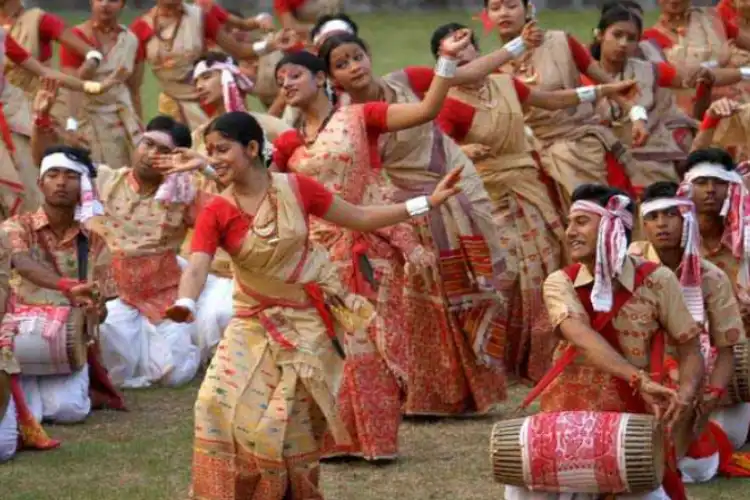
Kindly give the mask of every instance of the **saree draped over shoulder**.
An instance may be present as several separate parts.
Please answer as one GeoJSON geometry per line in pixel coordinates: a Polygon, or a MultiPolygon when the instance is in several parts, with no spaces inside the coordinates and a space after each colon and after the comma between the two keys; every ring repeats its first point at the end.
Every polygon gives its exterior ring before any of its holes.
{"type": "MultiPolygon", "coordinates": [[[[38,169],[33,163],[31,151],[30,138],[32,121],[30,100],[25,92],[9,82],[7,74],[2,77],[2,90],[0,90],[0,219],[4,219],[21,212],[29,212],[35,210],[41,204],[41,194],[37,185],[38,169]]],[[[23,70],[7,60],[4,51],[0,56],[0,63],[5,71],[23,70]]],[[[0,48],[4,48],[6,33],[0,34],[0,48]]],[[[25,19],[30,16],[25,13],[21,18],[25,19]]],[[[18,21],[14,27],[19,26],[18,21]]],[[[24,21],[23,26],[28,24],[24,21]]]]}
{"type": "MultiPolygon", "coordinates": [[[[200,7],[190,4],[183,4],[184,13],[182,19],[162,32],[161,37],[173,41],[169,44],[153,35],[146,44],[146,58],[161,87],[158,104],[158,113],[170,115],[193,130],[206,122],[207,117],[200,105],[197,92],[192,81],[192,73],[195,62],[204,52],[204,23],[203,12],[200,7]]],[[[155,8],[142,17],[149,25],[154,26],[155,8]]]]}
{"type": "Polygon", "coordinates": [[[548,320],[542,297],[542,284],[548,275],[560,268],[563,257],[563,226],[546,186],[540,178],[540,168],[534,159],[524,128],[524,112],[509,75],[497,74],[488,78],[489,101],[480,99],[475,93],[459,87],[451,90],[448,97],[472,107],[475,111],[470,128],[461,142],[465,144],[481,144],[491,147],[490,156],[476,163],[476,168],[492,201],[494,222],[502,229],[500,243],[507,251],[506,269],[498,276],[505,296],[504,307],[496,317],[484,340],[484,350],[496,358],[505,360],[507,370],[536,381],[546,372],[557,341],[548,320]]]}
{"type": "MultiPolygon", "coordinates": [[[[135,109],[129,88],[123,83],[113,87],[101,95],[82,95],[81,107],[78,118],[80,132],[90,141],[92,158],[95,163],[107,165],[114,168],[120,168],[128,165],[133,151],[140,140],[142,125],[135,109]]],[[[111,75],[120,68],[125,68],[128,76],[133,72],[139,43],[135,35],[126,28],[122,28],[114,45],[108,52],[91,80],[102,81],[111,75]]],[[[68,96],[69,92],[65,90],[64,97],[68,96]]]]}
{"type": "MultiPolygon", "coordinates": [[[[361,455],[368,459],[395,458],[398,448],[398,429],[401,418],[400,390],[396,376],[404,383],[407,379],[406,345],[416,322],[408,320],[418,314],[417,305],[408,300],[410,284],[404,271],[404,256],[419,245],[411,226],[406,223],[369,233],[355,232],[313,217],[310,222],[310,239],[327,249],[338,270],[342,283],[350,292],[369,298],[379,315],[362,337],[349,336],[345,346],[347,353],[342,389],[339,395],[339,411],[353,439],[353,448],[333,451],[361,455]],[[362,263],[369,260],[375,284],[370,282],[362,263]]],[[[297,148],[287,164],[290,170],[313,178],[350,203],[358,205],[382,205],[388,203],[391,189],[381,170],[373,168],[370,158],[371,151],[366,128],[363,104],[340,107],[319,133],[314,143],[297,148]]]]}
{"type": "Polygon", "coordinates": [[[323,498],[318,486],[320,453],[327,430],[339,446],[349,445],[351,440],[336,408],[337,393],[343,376],[344,363],[332,344],[332,335],[341,338],[366,327],[373,314],[373,308],[363,299],[346,292],[339,282],[338,271],[331,263],[327,252],[309,240],[306,220],[292,176],[272,174],[272,190],[259,208],[241,249],[232,255],[235,276],[234,307],[235,313],[213,359],[199,393],[195,412],[195,447],[193,463],[193,495],[196,500],[270,500],[323,498]],[[343,304],[330,308],[325,304],[343,304]]]}
{"type": "MultiPolygon", "coordinates": [[[[582,103],[578,107],[551,111],[530,106],[525,116],[526,125],[531,128],[540,148],[539,152],[543,167],[561,188],[561,199],[567,205],[571,193],[579,184],[590,183],[610,184],[610,168],[624,168],[627,173],[633,158],[611,130],[600,124],[600,120],[589,103],[582,103]]],[[[568,36],[565,32],[551,30],[546,32],[543,45],[529,52],[519,61],[506,64],[500,69],[512,74],[527,85],[549,91],[581,87],[581,76],[569,48],[568,36]]]]}
{"type": "MultiPolygon", "coordinates": [[[[461,193],[423,219],[412,221],[423,245],[438,256],[437,279],[426,283],[420,278],[413,282],[412,301],[421,302],[419,315],[415,319],[420,328],[413,331],[409,349],[409,367],[407,397],[404,409],[407,414],[447,415],[465,412],[485,412],[505,398],[505,380],[501,359],[485,355],[483,341],[492,319],[501,306],[495,275],[504,269],[506,257],[492,213],[492,205],[482,182],[473,164],[452,139],[443,134],[435,122],[380,136],[379,147],[385,172],[397,190],[395,197],[400,200],[430,194],[441,178],[450,171],[462,167],[461,193]],[[435,333],[440,332],[437,343],[435,333]]],[[[393,103],[417,102],[420,98],[414,93],[404,70],[388,75],[382,79],[386,101],[393,103]]]]}
{"type": "MultiPolygon", "coordinates": [[[[611,122],[613,131],[620,141],[629,148],[633,159],[630,171],[632,184],[640,189],[655,182],[662,181],[679,182],[674,163],[684,160],[687,154],[676,140],[675,135],[664,123],[680,112],[678,109],[672,110],[674,103],[672,90],[659,87],[657,80],[657,69],[653,63],[630,57],[620,79],[638,81],[640,94],[637,102],[648,111],[648,128],[649,136],[645,145],[632,149],[632,123],[628,115],[622,112],[618,104],[611,99],[603,99],[598,102],[597,111],[602,118],[611,122]]],[[[689,117],[683,115],[686,125],[690,123],[689,117]]]]}

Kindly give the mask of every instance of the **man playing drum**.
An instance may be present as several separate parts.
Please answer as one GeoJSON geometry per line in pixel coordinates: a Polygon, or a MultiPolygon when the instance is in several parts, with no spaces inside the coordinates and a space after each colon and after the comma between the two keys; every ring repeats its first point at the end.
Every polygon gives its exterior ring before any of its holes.
{"type": "MultiPolygon", "coordinates": [[[[630,253],[667,266],[679,277],[686,303],[694,319],[705,326],[706,331],[701,334],[701,347],[707,374],[707,379],[696,407],[699,420],[703,420],[719,407],[733,377],[735,364],[733,346],[741,346],[747,341],[738,306],[729,278],[723,271],[700,255],[700,236],[694,204],[690,199],[690,185],[686,183],[680,191],[676,183],[658,182],[647,187],[644,192],[640,209],[646,241],[634,242],[630,248],[630,253]]],[[[686,457],[680,459],[679,465],[685,482],[703,482],[712,479],[719,471],[719,454],[714,435],[723,432],[716,424],[710,424],[700,437],[687,451],[686,457]]]]}
{"type": "MultiPolygon", "coordinates": [[[[553,369],[532,392],[531,397],[546,389],[541,402],[541,412],[578,411],[611,412],[637,414],[651,413],[671,426],[692,401],[703,376],[703,368],[698,339],[700,327],[691,316],[682,298],[679,281],[669,269],[626,254],[633,218],[633,202],[620,191],[605,186],[588,184],[579,186],[573,193],[566,237],[574,264],[549,276],[544,285],[544,298],[552,324],[562,337],[555,353],[553,369]],[[664,346],[664,332],[675,343],[680,362],[680,384],[677,392],[668,389],[656,382],[662,374],[663,354],[653,347],[664,346]]],[[[641,498],[672,500],[685,499],[684,488],[675,467],[664,478],[663,485],[641,498]]],[[[505,499],[542,498],[520,486],[506,486],[505,499]]],[[[557,483],[564,483],[564,473],[560,471],[557,483]]],[[[594,484],[584,491],[599,491],[594,484]]],[[[532,473],[532,483],[542,477],[532,473]]],[[[591,479],[596,483],[601,477],[595,474],[591,479]]],[[[579,495],[596,498],[599,494],[579,495]]],[[[571,492],[570,488],[556,490],[571,492]]]]}
{"type": "MultiPolygon", "coordinates": [[[[750,195],[743,179],[745,167],[737,168],[731,155],[719,147],[694,150],[687,158],[685,165],[684,181],[691,185],[692,200],[695,205],[701,240],[701,256],[715,264],[728,275],[733,286],[746,332],[750,326],[750,211],[750,195]]],[[[723,408],[714,413],[713,417],[727,435],[734,449],[738,449],[746,443],[750,421],[750,404],[744,403],[728,408],[723,408]]]]}
{"type": "Polygon", "coordinates": [[[97,295],[100,282],[106,279],[107,262],[104,241],[82,228],[85,221],[102,209],[94,195],[91,178],[94,169],[85,151],[75,148],[60,146],[46,151],[41,164],[38,184],[44,198],[43,205],[36,211],[15,216],[3,223],[2,230],[8,241],[13,271],[12,289],[2,324],[2,335],[12,335],[12,346],[21,371],[21,385],[33,418],[68,423],[84,421],[91,409],[90,387],[103,388],[116,407],[122,407],[122,402],[96,358],[95,349],[89,349],[90,331],[94,331],[104,309],[97,295]]]}
{"type": "Polygon", "coordinates": [[[192,380],[200,366],[200,352],[196,345],[197,331],[194,323],[176,323],[163,319],[163,312],[176,301],[181,272],[177,257],[188,229],[192,225],[198,209],[198,196],[190,172],[170,173],[158,167],[164,158],[176,152],[178,148],[190,148],[192,143],[190,130],[170,117],[161,115],[152,119],[132,155],[131,168],[113,169],[101,164],[97,168],[97,186],[106,214],[91,220],[91,228],[105,238],[112,255],[112,271],[119,298],[107,303],[108,315],[101,331],[102,356],[114,383],[119,386],[134,388],[147,387],[156,383],[168,386],[182,385],[192,380]]]}

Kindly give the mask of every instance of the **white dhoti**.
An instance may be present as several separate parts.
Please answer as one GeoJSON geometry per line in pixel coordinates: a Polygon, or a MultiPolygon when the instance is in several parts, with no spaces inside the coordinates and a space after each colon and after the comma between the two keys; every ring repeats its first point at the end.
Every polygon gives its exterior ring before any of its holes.
{"type": "MultiPolygon", "coordinates": [[[[521,487],[513,486],[505,486],[505,500],[596,500],[602,495],[587,493],[555,493],[533,492],[521,487]]],[[[616,495],[618,500],[670,500],[670,498],[666,493],[662,487],[651,492],[636,495],[628,494],[620,494],[616,495]]]]}
{"type": "Polygon", "coordinates": [[[154,326],[135,308],[118,299],[107,302],[108,318],[100,327],[100,344],[103,363],[108,370],[112,381],[116,386],[128,388],[142,388],[158,383],[165,386],[175,387],[188,383],[194,378],[200,365],[200,351],[193,343],[195,323],[175,323],[167,319],[154,326]]]}
{"type": "Polygon", "coordinates": [[[741,449],[746,443],[750,426],[750,403],[742,403],[727,408],[723,408],[714,412],[711,417],[724,431],[735,450],[741,449]]]}
{"type": "Polygon", "coordinates": [[[715,477],[718,473],[720,461],[719,453],[717,452],[707,457],[699,458],[684,457],[678,460],[678,468],[682,475],[683,482],[687,484],[700,483],[708,482],[715,477]]]}
{"type": "Polygon", "coordinates": [[[18,428],[17,416],[15,403],[13,397],[11,396],[5,411],[5,414],[0,416],[0,463],[10,460],[15,454],[17,450],[19,437],[18,428]]]}
{"type": "Polygon", "coordinates": [[[21,384],[29,407],[34,418],[40,422],[44,420],[59,423],[78,423],[84,421],[91,411],[91,401],[89,395],[89,376],[88,365],[85,365],[82,369],[70,375],[36,376],[21,376],[21,384]]]}

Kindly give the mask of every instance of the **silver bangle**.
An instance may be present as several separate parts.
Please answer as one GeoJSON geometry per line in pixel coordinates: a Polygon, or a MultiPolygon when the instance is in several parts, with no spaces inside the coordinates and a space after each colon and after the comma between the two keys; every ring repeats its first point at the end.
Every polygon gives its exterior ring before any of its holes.
{"type": "Polygon", "coordinates": [[[576,93],[581,103],[589,103],[597,101],[597,91],[596,86],[585,86],[576,88],[576,93]]]}
{"type": "Polygon", "coordinates": [[[253,51],[259,56],[263,56],[269,53],[269,41],[266,39],[252,43],[252,47],[253,51]]]}
{"type": "Polygon", "coordinates": [[[66,124],[65,130],[73,132],[78,130],[78,121],[74,118],[71,117],[67,119],[66,124]]]}
{"type": "Polygon", "coordinates": [[[85,57],[86,60],[95,60],[100,63],[103,59],[103,55],[100,51],[96,50],[92,50],[88,51],[85,57]]]}
{"type": "Polygon", "coordinates": [[[644,121],[648,121],[648,115],[647,111],[644,106],[638,105],[634,105],[636,106],[631,107],[629,115],[631,122],[640,121],[638,120],[644,121]]]}
{"type": "Polygon", "coordinates": [[[718,61],[713,60],[711,61],[707,61],[700,64],[701,67],[708,69],[715,69],[719,67],[719,65],[718,61]]]}
{"type": "Polygon", "coordinates": [[[448,79],[453,78],[455,75],[458,67],[456,59],[451,59],[440,55],[436,64],[434,72],[437,76],[448,79]]]}
{"type": "Polygon", "coordinates": [[[514,58],[517,58],[525,52],[527,48],[523,38],[519,36],[504,45],[503,49],[510,53],[514,58]]]}
{"type": "Polygon", "coordinates": [[[406,209],[410,217],[416,217],[421,216],[429,212],[431,208],[429,202],[428,196],[420,196],[418,197],[412,198],[406,201],[406,209]]]}
{"type": "Polygon", "coordinates": [[[218,175],[213,167],[209,165],[203,166],[202,173],[205,175],[209,177],[217,178],[219,176],[218,175]]]}
{"type": "Polygon", "coordinates": [[[195,300],[188,298],[180,298],[173,304],[176,306],[183,307],[187,309],[194,315],[196,315],[197,305],[195,300]]]}
{"type": "Polygon", "coordinates": [[[743,81],[744,80],[750,80],[750,67],[741,67],[739,70],[743,81]]]}

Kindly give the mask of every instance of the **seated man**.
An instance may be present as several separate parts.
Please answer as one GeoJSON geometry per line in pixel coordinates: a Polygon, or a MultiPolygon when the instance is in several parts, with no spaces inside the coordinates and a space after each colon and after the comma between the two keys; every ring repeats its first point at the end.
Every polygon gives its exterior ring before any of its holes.
{"type": "MultiPolygon", "coordinates": [[[[633,217],[633,202],[618,190],[603,185],[580,185],[573,193],[566,235],[574,264],[551,274],[544,283],[544,298],[552,324],[561,336],[556,352],[553,370],[560,373],[548,386],[535,387],[535,395],[545,390],[541,403],[542,412],[569,411],[601,411],[635,413],[656,413],[670,425],[678,420],[683,409],[691,403],[703,376],[703,366],[698,343],[699,326],[692,318],[682,298],[679,281],[669,269],[626,255],[633,217]],[[680,362],[680,383],[678,392],[670,391],[649,377],[651,372],[657,381],[663,374],[662,359],[651,350],[663,340],[659,338],[664,332],[676,343],[680,362]]],[[[662,487],[648,494],[644,498],[681,500],[686,498],[679,474],[674,467],[668,467],[662,487]]],[[[542,495],[519,487],[505,486],[505,499],[554,498],[557,494],[542,495]]],[[[581,494],[580,498],[598,498],[594,495],[581,494]]]]}
{"type": "Polygon", "coordinates": [[[200,365],[200,352],[192,340],[196,336],[194,323],[179,324],[163,319],[163,313],[176,299],[181,272],[177,256],[188,229],[193,223],[197,209],[197,195],[190,173],[166,175],[157,167],[162,156],[173,154],[177,148],[191,148],[190,130],[166,116],[157,116],[149,122],[141,140],[132,156],[132,167],[114,170],[103,165],[98,166],[97,186],[106,214],[91,220],[91,228],[105,239],[112,255],[112,272],[119,298],[107,303],[108,317],[101,330],[102,357],[115,384],[124,387],[145,387],[158,383],[169,386],[178,386],[192,381],[200,365]]]}
{"type": "MultiPolygon", "coordinates": [[[[633,242],[629,253],[668,266],[680,279],[685,300],[694,319],[705,326],[707,331],[701,334],[701,348],[708,377],[702,396],[698,401],[697,412],[699,420],[705,420],[721,403],[734,374],[734,359],[733,346],[747,341],[738,304],[734,296],[731,283],[727,275],[718,267],[700,256],[700,235],[693,201],[678,194],[678,185],[674,183],[658,182],[647,187],[643,193],[641,211],[644,231],[647,241],[633,242]]],[[[686,457],[680,458],[679,465],[685,482],[703,482],[712,479],[719,470],[719,457],[718,448],[706,446],[708,439],[700,439],[688,449],[686,457]]],[[[707,436],[723,430],[711,426],[704,432],[707,436]]]]}
{"type": "Polygon", "coordinates": [[[83,222],[102,209],[93,193],[91,178],[93,167],[86,151],[61,146],[47,151],[41,163],[39,186],[43,196],[43,205],[36,211],[15,216],[3,223],[2,230],[7,235],[15,277],[2,328],[4,334],[14,333],[13,346],[21,366],[21,383],[32,414],[38,420],[43,419],[66,423],[79,422],[86,418],[93,406],[89,392],[93,382],[98,382],[117,399],[117,395],[103,370],[98,369],[95,351],[87,348],[87,326],[82,323],[73,323],[74,306],[84,306],[87,311],[88,328],[95,329],[104,308],[96,296],[97,285],[106,275],[107,260],[101,258],[105,249],[103,240],[84,231],[83,222]],[[82,366],[72,373],[65,373],[68,359],[60,359],[54,345],[68,342],[68,328],[80,328],[78,346],[84,358],[82,366]],[[94,366],[92,373],[105,379],[91,382],[89,365],[85,360],[86,352],[94,366]],[[41,336],[48,341],[41,349],[32,343],[41,336]]]}

